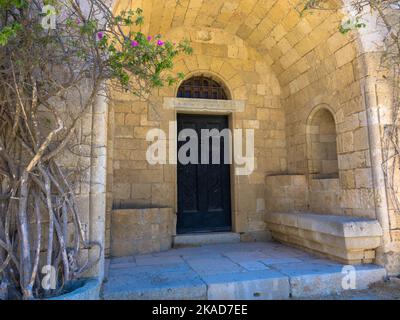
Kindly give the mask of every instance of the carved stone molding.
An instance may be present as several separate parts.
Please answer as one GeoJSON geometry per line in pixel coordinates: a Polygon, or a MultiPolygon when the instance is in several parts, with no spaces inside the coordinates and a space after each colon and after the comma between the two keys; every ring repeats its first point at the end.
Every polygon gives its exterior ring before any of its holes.
{"type": "Polygon", "coordinates": [[[201,99],[176,98],[164,97],[164,109],[174,109],[178,111],[206,112],[224,113],[243,112],[245,108],[245,102],[241,100],[223,100],[201,99]]]}

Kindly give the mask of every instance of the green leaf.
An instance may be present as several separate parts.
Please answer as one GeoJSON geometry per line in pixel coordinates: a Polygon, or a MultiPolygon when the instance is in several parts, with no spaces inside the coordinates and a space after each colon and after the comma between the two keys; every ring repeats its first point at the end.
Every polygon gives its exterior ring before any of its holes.
{"type": "Polygon", "coordinates": [[[21,24],[17,23],[13,23],[12,25],[5,26],[4,28],[0,30],[0,44],[1,46],[5,46],[8,43],[10,39],[15,37],[18,31],[20,31],[22,28],[21,24]]]}

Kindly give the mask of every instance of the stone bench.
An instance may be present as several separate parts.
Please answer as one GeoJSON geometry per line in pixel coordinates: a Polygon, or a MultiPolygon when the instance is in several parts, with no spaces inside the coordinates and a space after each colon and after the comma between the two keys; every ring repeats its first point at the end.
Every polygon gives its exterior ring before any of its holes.
{"type": "Polygon", "coordinates": [[[330,215],[324,215],[304,213],[268,213],[266,220],[267,225],[274,239],[292,246],[327,257],[345,264],[353,264],[372,263],[375,258],[375,249],[381,245],[382,229],[378,221],[364,218],[330,215]]]}

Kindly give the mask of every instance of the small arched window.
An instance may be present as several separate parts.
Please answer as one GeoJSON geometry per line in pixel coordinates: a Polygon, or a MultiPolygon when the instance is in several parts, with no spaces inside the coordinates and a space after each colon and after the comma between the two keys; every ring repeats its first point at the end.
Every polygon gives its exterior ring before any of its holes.
{"type": "Polygon", "coordinates": [[[196,76],[184,81],[179,87],[177,97],[180,98],[208,99],[228,100],[227,95],[223,87],[216,81],[210,78],[202,76],[196,76]]]}

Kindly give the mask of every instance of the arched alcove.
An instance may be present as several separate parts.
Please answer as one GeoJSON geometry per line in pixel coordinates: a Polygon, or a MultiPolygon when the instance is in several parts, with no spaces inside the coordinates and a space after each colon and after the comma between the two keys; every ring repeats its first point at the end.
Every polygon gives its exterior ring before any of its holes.
{"type": "Polygon", "coordinates": [[[311,176],[316,179],[333,178],[338,178],[338,167],[337,144],[337,138],[335,120],[331,111],[324,107],[318,109],[309,116],[307,127],[308,169],[311,176]]]}
{"type": "MultiPolygon", "coordinates": [[[[252,8],[246,5],[232,6],[224,0],[206,1],[194,7],[188,2],[172,4],[162,0],[140,0],[134,3],[121,0],[118,10],[144,5],[145,24],[141,28],[142,32],[150,35],[161,34],[164,39],[176,42],[188,38],[194,50],[193,55],[178,57],[174,61],[174,72],[181,72],[186,75],[185,80],[173,88],[161,88],[154,96],[154,104],[141,103],[122,102],[117,105],[115,120],[118,131],[112,144],[115,150],[111,181],[115,186],[110,197],[124,201],[128,199],[143,205],[157,205],[171,207],[175,212],[177,205],[177,179],[175,165],[165,165],[150,169],[141,158],[146,144],[141,141],[148,127],[157,126],[164,128],[178,114],[229,115],[229,127],[241,129],[255,129],[256,170],[249,178],[232,179],[232,231],[249,235],[265,234],[264,209],[274,198],[264,200],[265,175],[284,172],[311,173],[314,178],[336,178],[338,173],[335,120],[328,106],[322,111],[319,106],[309,118],[309,106],[320,105],[321,101],[330,104],[337,113],[337,123],[341,122],[341,108],[351,109],[354,104],[347,103],[350,89],[354,101],[358,96],[355,88],[361,88],[354,66],[359,58],[353,35],[342,35],[337,29],[337,23],[343,16],[326,10],[303,17],[297,13],[289,0],[260,2],[252,8]],[[196,87],[196,83],[189,81],[195,76],[204,76],[216,81],[217,85],[208,83],[205,87],[211,87],[211,94],[203,95],[191,92],[185,96],[182,86],[196,87]],[[225,89],[226,100],[216,101],[213,91],[218,85],[225,89]],[[304,124],[309,124],[309,143],[305,143],[304,124]]],[[[354,190],[344,193],[337,179],[313,180],[313,205],[310,209],[304,202],[304,209],[326,214],[359,213],[363,208],[357,208],[356,201],[349,201],[343,210],[340,195],[354,195],[354,190]]],[[[289,193],[283,199],[289,198],[298,204],[298,199],[289,193]]],[[[338,126],[338,133],[342,136],[342,126],[338,126]]],[[[355,112],[362,112],[357,104],[355,112]]],[[[304,190],[309,193],[309,188],[305,185],[304,190]]],[[[176,222],[170,222],[173,230],[176,222]]]]}

